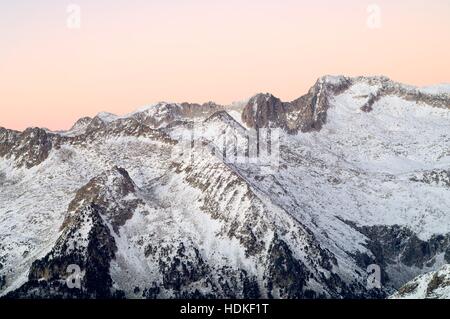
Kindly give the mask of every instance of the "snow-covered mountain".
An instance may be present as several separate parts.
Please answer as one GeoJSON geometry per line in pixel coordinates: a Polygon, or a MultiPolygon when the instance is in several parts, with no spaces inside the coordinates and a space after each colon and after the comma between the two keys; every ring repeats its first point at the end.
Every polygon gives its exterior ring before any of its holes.
{"type": "Polygon", "coordinates": [[[399,291],[392,296],[391,299],[450,299],[450,265],[448,264],[436,271],[421,275],[409,282],[399,289],[399,291]]]}
{"type": "Polygon", "coordinates": [[[444,84],[434,88],[417,88],[394,82],[384,77],[364,77],[324,76],[306,94],[291,102],[284,102],[270,94],[259,94],[242,103],[225,106],[215,104],[161,103],[145,107],[124,116],[102,113],[93,118],[82,118],[67,132],[55,132],[33,127],[22,132],[0,128],[0,295],[8,297],[126,298],[385,298],[417,276],[436,271],[450,262],[450,92],[444,84]],[[75,268],[80,269],[81,285],[74,287],[67,284],[75,268]]]}

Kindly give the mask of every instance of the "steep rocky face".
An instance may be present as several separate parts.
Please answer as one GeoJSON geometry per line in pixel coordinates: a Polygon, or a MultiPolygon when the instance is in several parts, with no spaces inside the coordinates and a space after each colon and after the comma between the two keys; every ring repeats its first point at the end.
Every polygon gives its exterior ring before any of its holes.
{"type": "Polygon", "coordinates": [[[447,264],[437,271],[431,272],[417,277],[406,284],[398,290],[399,291],[390,297],[392,299],[450,299],[450,265],[447,264]]]}
{"type": "Polygon", "coordinates": [[[109,265],[117,249],[114,239],[107,225],[101,217],[107,212],[99,206],[92,204],[84,207],[74,212],[75,216],[71,218],[70,223],[66,223],[63,232],[51,252],[43,258],[35,261],[31,266],[27,283],[6,297],[17,298],[109,298],[114,297],[111,278],[109,274],[109,265]],[[80,287],[70,287],[68,283],[72,274],[70,265],[75,265],[81,272],[80,287]]]}
{"type": "Polygon", "coordinates": [[[96,177],[78,191],[74,199],[69,205],[69,213],[64,222],[62,228],[71,223],[71,217],[76,216],[75,212],[87,202],[92,203],[100,207],[107,207],[107,209],[102,215],[105,219],[113,228],[117,234],[121,225],[122,227],[127,220],[131,218],[133,213],[139,205],[143,205],[143,201],[135,195],[136,187],[134,183],[131,179],[127,171],[118,167],[114,167],[112,171],[106,173],[96,177]]]}
{"type": "Polygon", "coordinates": [[[51,251],[44,258],[36,260],[31,266],[28,277],[28,282],[18,289],[7,296],[11,298],[52,298],[56,297],[65,298],[110,298],[120,296],[120,291],[114,290],[112,286],[113,282],[110,275],[110,262],[114,258],[117,248],[114,236],[118,236],[119,228],[130,218],[142,201],[135,195],[136,187],[126,171],[121,168],[116,167],[93,179],[86,185],[79,190],[69,206],[67,215],[61,227],[61,234],[51,251]],[[81,287],[71,287],[66,283],[70,280],[71,270],[70,266],[76,266],[81,272],[81,287]]]}
{"type": "Polygon", "coordinates": [[[349,88],[352,83],[350,79],[343,77],[323,77],[317,81],[315,85],[311,88],[307,94],[290,103],[288,111],[288,123],[287,127],[295,132],[299,131],[303,132],[316,131],[321,129],[326,122],[327,116],[327,112],[331,105],[331,99],[336,95],[340,94],[349,88]]]}
{"type": "Polygon", "coordinates": [[[169,144],[177,143],[166,134],[162,131],[153,129],[133,118],[120,118],[113,121],[107,121],[103,118],[99,116],[92,119],[88,118],[84,118],[77,122],[73,129],[67,133],[51,133],[43,129],[35,128],[30,128],[22,132],[0,128],[0,157],[12,159],[17,167],[21,167],[32,168],[44,162],[48,157],[53,148],[57,150],[63,145],[86,145],[105,138],[120,137],[142,137],[154,139],[169,144]]]}
{"type": "Polygon", "coordinates": [[[425,183],[433,185],[441,185],[445,186],[450,187],[450,171],[448,170],[434,170],[432,171],[422,172],[410,178],[410,180],[417,182],[425,183]]]}
{"type": "Polygon", "coordinates": [[[247,124],[248,127],[255,128],[263,128],[272,126],[277,127],[284,127],[286,122],[286,115],[285,104],[279,99],[270,94],[259,94],[251,98],[245,107],[242,116],[242,121],[247,124]]]}
{"type": "Polygon", "coordinates": [[[450,235],[436,235],[425,241],[418,238],[416,234],[406,228],[398,226],[371,226],[357,227],[353,224],[358,230],[368,238],[367,246],[372,255],[364,254],[360,254],[356,257],[358,261],[364,268],[371,264],[377,264],[383,267],[383,274],[382,279],[384,284],[390,284],[397,288],[402,279],[397,272],[397,268],[405,268],[402,270],[406,273],[406,269],[411,267],[422,270],[422,272],[442,264],[441,258],[445,263],[450,263],[450,235]]]}
{"type": "Polygon", "coordinates": [[[186,118],[201,117],[206,117],[216,112],[218,112],[224,109],[224,106],[217,104],[213,102],[209,102],[201,104],[191,103],[181,103],[181,108],[180,112],[182,116],[186,118]]]}
{"type": "Polygon", "coordinates": [[[2,157],[9,153],[9,152],[15,144],[19,137],[20,133],[20,132],[3,128],[0,128],[0,157],[2,157]]]}
{"type": "Polygon", "coordinates": [[[315,85],[311,88],[307,94],[291,102],[284,102],[270,94],[259,94],[250,99],[244,109],[242,116],[242,120],[247,126],[252,128],[279,127],[284,129],[291,133],[302,132],[308,132],[318,130],[325,124],[327,111],[330,106],[330,100],[333,96],[341,93],[347,89],[351,84],[350,80],[346,78],[337,78],[325,77],[318,80],[315,85]]]}
{"type": "Polygon", "coordinates": [[[447,94],[441,94],[439,95],[423,92],[416,88],[404,86],[399,83],[394,82],[387,78],[373,78],[372,82],[378,81],[377,85],[380,86],[378,90],[370,94],[368,99],[361,109],[366,112],[369,112],[373,110],[373,105],[382,98],[388,96],[394,96],[401,97],[407,101],[411,101],[418,103],[446,109],[450,108],[450,96],[447,94]]]}
{"type": "MultiPolygon", "coordinates": [[[[240,246],[244,248],[246,257],[252,259],[257,259],[255,267],[262,267],[263,277],[259,279],[258,289],[261,293],[261,297],[278,298],[337,298],[341,296],[355,297],[384,296],[382,291],[370,291],[363,285],[355,282],[347,283],[342,279],[344,275],[338,271],[339,265],[335,256],[327,249],[319,244],[314,234],[299,221],[289,216],[276,214],[279,208],[272,207],[269,203],[264,202],[249,182],[225,165],[212,160],[202,161],[194,160],[193,164],[174,165],[173,169],[185,179],[192,186],[202,191],[201,209],[215,220],[221,223],[220,234],[239,241],[240,246]],[[291,229],[288,233],[278,234],[281,229],[291,229]],[[321,289],[313,288],[315,283],[320,283],[321,289]],[[295,234],[291,237],[289,233],[295,234]]],[[[219,272],[221,277],[227,278],[226,274],[219,272]]]]}

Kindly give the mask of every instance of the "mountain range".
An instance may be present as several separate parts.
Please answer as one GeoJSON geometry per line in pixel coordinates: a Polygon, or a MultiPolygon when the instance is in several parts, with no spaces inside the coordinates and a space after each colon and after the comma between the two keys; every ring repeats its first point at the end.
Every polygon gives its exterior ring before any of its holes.
{"type": "Polygon", "coordinates": [[[105,113],[79,119],[69,131],[52,131],[42,128],[30,128],[21,132],[0,127],[0,296],[7,298],[409,298],[448,298],[450,251],[450,84],[419,88],[395,82],[385,77],[323,76],[306,94],[288,103],[268,93],[254,95],[247,101],[226,105],[159,102],[123,116],[105,113]]]}

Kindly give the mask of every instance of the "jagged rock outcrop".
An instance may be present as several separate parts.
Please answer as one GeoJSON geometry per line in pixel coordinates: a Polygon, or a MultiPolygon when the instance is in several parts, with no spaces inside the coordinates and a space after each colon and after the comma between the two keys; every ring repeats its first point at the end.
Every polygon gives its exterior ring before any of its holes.
{"type": "Polygon", "coordinates": [[[19,137],[20,133],[20,132],[3,128],[0,128],[0,157],[7,155],[15,144],[19,137]]]}
{"type": "Polygon", "coordinates": [[[69,131],[74,132],[81,132],[86,130],[86,129],[93,120],[91,117],[83,117],[76,121],[76,122],[71,128],[69,131]]]}
{"type": "Polygon", "coordinates": [[[110,261],[114,259],[117,248],[114,236],[118,236],[119,228],[130,218],[142,201],[135,195],[136,187],[126,171],[121,168],[116,167],[93,179],[78,191],[74,199],[69,206],[67,215],[61,227],[62,232],[51,251],[43,258],[35,261],[31,266],[28,277],[28,282],[6,297],[15,298],[110,298],[119,297],[122,293],[113,289],[110,273],[110,261]],[[71,274],[69,266],[76,266],[80,271],[80,287],[71,287],[68,283],[71,274]]]}
{"type": "Polygon", "coordinates": [[[367,99],[361,106],[361,110],[365,112],[372,112],[373,105],[383,97],[390,96],[396,96],[405,100],[440,108],[450,108],[450,95],[446,94],[432,94],[421,91],[418,88],[410,87],[392,81],[385,77],[361,77],[351,78],[340,76],[326,76],[319,79],[307,94],[291,102],[283,102],[269,93],[256,95],[249,100],[244,109],[242,115],[242,120],[249,128],[279,127],[284,129],[290,133],[319,131],[326,122],[327,118],[327,112],[331,105],[331,100],[336,96],[343,93],[353,85],[360,83],[365,83],[379,88],[374,92],[368,94],[367,99]]]}
{"type": "Polygon", "coordinates": [[[277,127],[284,127],[286,124],[286,115],[285,104],[279,99],[268,93],[264,94],[259,94],[251,98],[246,105],[242,114],[242,120],[248,127],[255,128],[263,128],[272,126],[277,127]]]}
{"type": "Polygon", "coordinates": [[[167,144],[173,144],[177,143],[168,134],[160,130],[153,129],[134,118],[120,118],[113,121],[106,121],[99,116],[92,119],[86,117],[77,122],[74,129],[65,133],[50,132],[44,129],[36,128],[29,128],[21,132],[0,128],[0,157],[4,157],[8,159],[12,159],[17,167],[24,167],[29,169],[43,163],[48,157],[52,149],[58,149],[63,145],[85,145],[103,138],[124,137],[128,136],[137,137],[143,137],[160,141],[167,144]]]}
{"type": "Polygon", "coordinates": [[[402,279],[398,279],[398,273],[396,273],[398,268],[412,268],[425,270],[440,265],[439,257],[443,257],[444,262],[450,263],[450,235],[437,235],[433,236],[427,241],[421,240],[415,233],[408,229],[397,225],[391,226],[368,226],[358,227],[353,223],[349,223],[363,234],[368,237],[367,246],[372,255],[364,254],[358,254],[357,260],[364,268],[371,264],[376,264],[382,266],[383,271],[382,282],[385,284],[390,284],[397,288],[402,279]]]}
{"type": "Polygon", "coordinates": [[[9,138],[10,143],[9,146],[9,150],[6,155],[8,158],[13,158],[19,167],[23,167],[30,168],[43,162],[48,156],[53,146],[53,139],[55,135],[46,131],[46,130],[38,128],[29,128],[18,135],[15,133],[10,133],[9,138]]]}
{"type": "Polygon", "coordinates": [[[383,97],[390,96],[396,96],[404,99],[407,101],[412,101],[421,104],[430,105],[434,107],[449,109],[450,107],[450,95],[446,94],[432,94],[421,91],[418,88],[410,87],[394,82],[389,79],[384,77],[371,79],[374,81],[378,81],[377,85],[380,87],[375,93],[371,93],[367,102],[363,105],[361,109],[366,112],[372,111],[373,105],[383,97]]]}

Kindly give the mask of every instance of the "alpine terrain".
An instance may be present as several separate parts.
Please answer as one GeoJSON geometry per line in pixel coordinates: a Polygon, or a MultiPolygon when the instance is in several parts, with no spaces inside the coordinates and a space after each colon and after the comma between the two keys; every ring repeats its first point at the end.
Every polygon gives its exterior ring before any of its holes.
{"type": "Polygon", "coordinates": [[[7,298],[406,298],[449,298],[450,258],[450,85],[419,88],[401,84],[384,77],[362,77],[326,76],[319,79],[306,94],[293,101],[285,102],[270,94],[257,94],[247,101],[225,106],[212,103],[199,104],[162,102],[123,116],[106,113],[79,119],[69,131],[56,132],[41,128],[29,128],[22,132],[0,128],[0,296],[7,298]]]}

